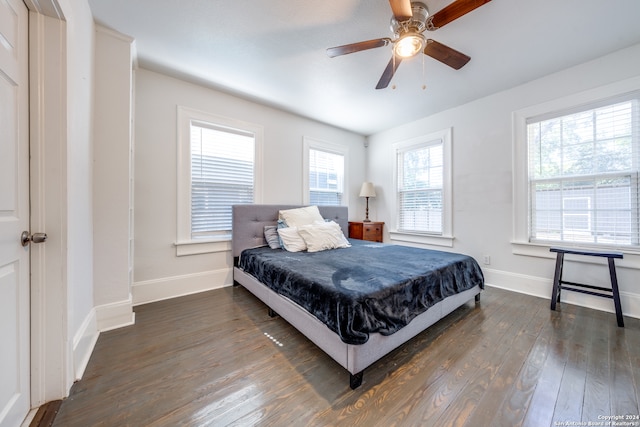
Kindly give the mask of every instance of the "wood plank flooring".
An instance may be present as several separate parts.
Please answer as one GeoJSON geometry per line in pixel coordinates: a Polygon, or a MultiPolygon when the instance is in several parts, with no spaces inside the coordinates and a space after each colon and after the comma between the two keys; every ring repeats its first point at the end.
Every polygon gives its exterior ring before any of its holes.
{"type": "MultiPolygon", "coordinates": [[[[548,300],[491,288],[483,291],[481,304],[471,302],[365,370],[363,385],[356,390],[349,389],[349,374],[282,319],[268,317],[266,307],[242,287],[233,287],[136,307],[136,325],[101,334],[82,380],[74,384],[69,398],[63,401],[53,426],[337,426],[555,426],[567,421],[575,425],[602,422],[602,416],[639,416],[640,379],[640,319],[625,318],[625,328],[617,328],[615,315],[561,303],[558,311],[550,312],[548,300]]],[[[629,420],[636,426],[640,426],[638,418],[629,420]]]]}

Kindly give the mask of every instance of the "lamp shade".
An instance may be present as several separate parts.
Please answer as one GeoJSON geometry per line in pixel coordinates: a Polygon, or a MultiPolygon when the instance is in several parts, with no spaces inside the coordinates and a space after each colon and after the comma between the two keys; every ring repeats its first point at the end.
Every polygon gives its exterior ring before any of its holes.
{"type": "Polygon", "coordinates": [[[362,185],[360,192],[359,197],[376,197],[375,189],[373,183],[371,182],[364,182],[362,185]]]}

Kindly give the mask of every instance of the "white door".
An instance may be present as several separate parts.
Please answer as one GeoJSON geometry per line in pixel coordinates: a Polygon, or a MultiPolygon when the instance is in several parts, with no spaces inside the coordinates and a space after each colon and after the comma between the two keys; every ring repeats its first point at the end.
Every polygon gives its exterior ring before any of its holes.
{"type": "Polygon", "coordinates": [[[29,151],[28,120],[28,11],[22,0],[0,0],[0,426],[5,427],[19,426],[29,411],[30,403],[30,375],[29,248],[21,246],[21,232],[29,229],[29,151]]]}

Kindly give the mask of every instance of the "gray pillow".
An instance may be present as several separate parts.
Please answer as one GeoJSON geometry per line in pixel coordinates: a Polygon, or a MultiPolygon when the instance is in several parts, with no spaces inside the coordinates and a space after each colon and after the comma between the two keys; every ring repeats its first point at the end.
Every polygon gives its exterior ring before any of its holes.
{"type": "Polygon", "coordinates": [[[275,249],[281,249],[281,244],[279,240],[279,235],[278,235],[276,226],[264,226],[264,235],[267,242],[270,248],[275,249]]]}

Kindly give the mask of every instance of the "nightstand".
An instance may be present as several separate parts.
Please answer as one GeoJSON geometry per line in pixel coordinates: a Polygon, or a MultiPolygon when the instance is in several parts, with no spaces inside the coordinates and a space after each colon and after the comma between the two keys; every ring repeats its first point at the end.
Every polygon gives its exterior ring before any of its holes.
{"type": "Polygon", "coordinates": [[[351,238],[372,241],[379,242],[383,242],[383,230],[384,222],[377,222],[349,221],[349,237],[351,238]]]}

